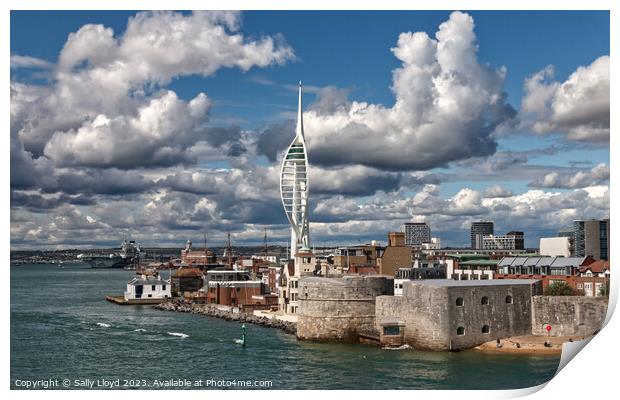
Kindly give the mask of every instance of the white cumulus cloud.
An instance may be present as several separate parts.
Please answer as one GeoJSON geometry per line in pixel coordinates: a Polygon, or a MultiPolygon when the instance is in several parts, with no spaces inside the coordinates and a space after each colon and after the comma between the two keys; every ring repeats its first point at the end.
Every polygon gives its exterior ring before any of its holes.
{"type": "Polygon", "coordinates": [[[325,165],[344,164],[357,164],[389,170],[422,170],[444,165],[450,161],[491,154],[496,151],[496,144],[491,135],[497,126],[511,119],[515,112],[507,102],[503,87],[506,70],[502,68],[496,70],[477,61],[477,46],[473,18],[466,13],[454,12],[447,21],[441,24],[433,40],[425,32],[401,33],[392,52],[402,62],[402,66],[393,71],[393,90],[396,102],[392,107],[355,101],[349,103],[342,100],[342,95],[335,97],[338,103],[332,106],[319,99],[320,110],[310,110],[303,115],[312,162],[325,165]]]}
{"type": "Polygon", "coordinates": [[[580,67],[570,75],[566,81],[562,82],[553,81],[554,75],[554,69],[551,65],[527,78],[524,85],[524,95],[521,107],[521,112],[525,121],[530,123],[536,133],[562,132],[568,140],[598,142],[609,140],[610,117],[610,56],[601,56],[589,65],[580,67]]]}

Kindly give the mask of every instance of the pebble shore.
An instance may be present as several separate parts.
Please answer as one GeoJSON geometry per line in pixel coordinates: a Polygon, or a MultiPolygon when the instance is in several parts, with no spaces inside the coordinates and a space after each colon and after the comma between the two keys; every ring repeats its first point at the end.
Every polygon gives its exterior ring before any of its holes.
{"type": "Polygon", "coordinates": [[[235,313],[224,311],[208,304],[196,304],[177,300],[173,300],[156,305],[154,308],[161,310],[167,311],[184,312],[197,314],[243,323],[249,323],[261,326],[279,329],[290,334],[295,334],[297,330],[296,324],[292,322],[288,322],[270,318],[256,316],[251,314],[235,313]]]}

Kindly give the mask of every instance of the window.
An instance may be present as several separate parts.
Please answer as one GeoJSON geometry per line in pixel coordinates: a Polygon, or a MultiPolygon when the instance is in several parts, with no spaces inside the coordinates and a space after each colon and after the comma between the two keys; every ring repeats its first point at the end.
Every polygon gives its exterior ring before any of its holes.
{"type": "Polygon", "coordinates": [[[458,327],[457,330],[457,335],[462,336],[460,335],[464,335],[464,327],[458,327]]]}
{"type": "Polygon", "coordinates": [[[456,300],[456,306],[463,306],[464,303],[463,298],[459,297],[456,300]]]}
{"type": "Polygon", "coordinates": [[[400,327],[397,325],[392,325],[390,326],[384,326],[383,329],[383,334],[386,335],[391,336],[400,335],[400,327]]]}
{"type": "Polygon", "coordinates": [[[151,288],[152,291],[155,291],[156,290],[156,286],[154,285],[152,285],[151,288]]]}
{"type": "Polygon", "coordinates": [[[488,334],[490,331],[490,329],[488,325],[484,325],[482,328],[482,333],[484,334],[488,334]]]}
{"type": "Polygon", "coordinates": [[[483,296],[481,300],[481,304],[483,305],[487,305],[489,304],[489,300],[487,296],[483,296]]]}
{"type": "Polygon", "coordinates": [[[166,284],[162,285],[162,290],[165,291],[166,289],[166,285],[164,285],[166,284]]]}
{"type": "Polygon", "coordinates": [[[152,294],[148,294],[148,297],[151,298],[152,296],[152,294]]]}
{"type": "Polygon", "coordinates": [[[505,303],[510,304],[514,303],[513,302],[513,299],[511,295],[507,295],[505,299],[505,303]]]}

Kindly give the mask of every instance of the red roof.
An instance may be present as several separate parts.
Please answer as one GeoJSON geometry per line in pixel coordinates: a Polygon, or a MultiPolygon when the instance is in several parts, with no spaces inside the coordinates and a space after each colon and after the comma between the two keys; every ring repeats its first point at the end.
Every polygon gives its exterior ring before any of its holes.
{"type": "Polygon", "coordinates": [[[580,272],[585,272],[589,270],[594,273],[603,273],[606,271],[610,270],[610,262],[605,260],[599,260],[591,263],[586,266],[582,266],[580,269],[580,272]]]}

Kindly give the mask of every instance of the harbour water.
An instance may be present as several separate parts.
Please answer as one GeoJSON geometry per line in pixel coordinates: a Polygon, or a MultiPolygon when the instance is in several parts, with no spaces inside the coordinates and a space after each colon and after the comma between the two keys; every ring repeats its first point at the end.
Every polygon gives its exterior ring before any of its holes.
{"type": "Polygon", "coordinates": [[[238,380],[271,381],[271,389],[506,389],[530,387],[547,381],[554,376],[560,356],[490,354],[474,351],[433,353],[410,350],[385,350],[367,345],[299,342],[293,336],[274,329],[250,325],[246,326],[247,347],[243,348],[233,342],[242,334],[240,324],[197,315],[159,311],[149,306],[119,306],[105,301],[105,295],[123,293],[126,283],[133,275],[132,271],[92,269],[82,264],[67,265],[62,268],[56,265],[27,265],[11,267],[11,355],[11,388],[20,388],[16,381],[50,379],[69,380],[73,389],[75,380],[121,380],[134,380],[134,387],[146,388],[142,383],[152,386],[153,380],[166,381],[173,379],[232,381],[238,380]]]}

